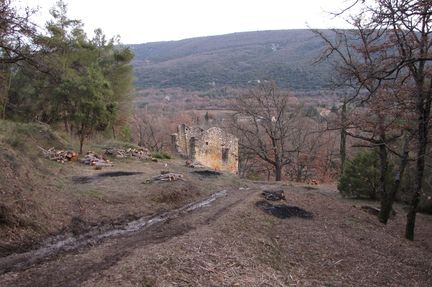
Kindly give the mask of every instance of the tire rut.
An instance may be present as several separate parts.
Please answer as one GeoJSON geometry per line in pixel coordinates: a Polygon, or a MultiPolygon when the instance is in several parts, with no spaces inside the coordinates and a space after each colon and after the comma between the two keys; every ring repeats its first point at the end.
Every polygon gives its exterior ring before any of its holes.
{"type": "Polygon", "coordinates": [[[214,197],[214,194],[205,200],[192,204],[187,205],[175,211],[175,216],[166,216],[161,220],[143,229],[136,230],[135,232],[127,233],[92,241],[85,246],[51,255],[38,261],[31,261],[26,264],[13,264],[8,266],[2,265],[4,275],[0,277],[0,286],[30,287],[47,286],[77,286],[101,272],[116,264],[136,248],[154,244],[158,244],[184,234],[202,225],[206,225],[217,219],[236,205],[240,204],[244,197],[244,193],[240,199],[238,193],[243,193],[237,190],[233,192],[225,192],[223,196],[214,197]]]}

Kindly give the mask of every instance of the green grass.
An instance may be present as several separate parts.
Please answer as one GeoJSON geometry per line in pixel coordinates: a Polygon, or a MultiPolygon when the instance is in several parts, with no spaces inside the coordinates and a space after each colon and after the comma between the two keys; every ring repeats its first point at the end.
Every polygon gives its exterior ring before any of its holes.
{"type": "Polygon", "coordinates": [[[172,159],[172,156],[171,155],[167,153],[162,151],[163,152],[157,152],[152,154],[152,157],[158,159],[168,159],[166,160],[172,159]]]}
{"type": "Polygon", "coordinates": [[[3,142],[18,150],[31,152],[35,151],[39,152],[36,146],[41,146],[45,148],[53,147],[59,149],[64,149],[69,145],[68,141],[46,124],[32,123],[22,123],[5,120],[0,120],[0,142],[3,142]]]}

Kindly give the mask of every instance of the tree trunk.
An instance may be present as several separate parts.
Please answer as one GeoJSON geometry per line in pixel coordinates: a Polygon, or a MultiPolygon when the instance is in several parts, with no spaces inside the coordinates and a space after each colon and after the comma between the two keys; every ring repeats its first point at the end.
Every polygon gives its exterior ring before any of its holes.
{"type": "MultiPolygon", "coordinates": [[[[380,140],[379,147],[380,169],[380,177],[378,190],[380,195],[380,200],[381,210],[386,206],[389,199],[388,192],[387,181],[388,163],[388,159],[386,143],[386,135],[385,120],[385,116],[381,114],[378,114],[379,123],[379,128],[380,140]]],[[[379,216],[379,221],[386,224],[386,220],[380,216],[381,212],[380,212],[379,216]]]]}
{"type": "Polygon", "coordinates": [[[347,135],[346,131],[346,127],[345,125],[347,120],[346,115],[346,102],[344,99],[341,112],[341,125],[342,123],[340,138],[340,150],[341,168],[340,173],[342,176],[344,168],[346,159],[346,139],[347,135]]]}
{"type": "Polygon", "coordinates": [[[281,165],[277,163],[275,166],[275,180],[277,181],[281,181],[282,179],[282,165],[281,165]]]}
{"type": "Polygon", "coordinates": [[[64,117],[63,120],[65,131],[67,134],[71,134],[71,131],[69,123],[66,117],[64,117]]]}
{"type": "Polygon", "coordinates": [[[79,150],[79,154],[82,154],[83,152],[83,147],[84,137],[82,136],[80,136],[80,139],[79,144],[80,142],[79,150]]]}
{"type": "MultiPolygon", "coordinates": [[[[410,206],[407,216],[407,222],[406,226],[405,237],[410,240],[414,240],[414,235],[416,216],[417,208],[420,198],[422,188],[425,162],[425,158],[428,140],[428,128],[431,106],[431,95],[425,93],[422,86],[420,86],[417,96],[418,97],[416,107],[418,115],[418,146],[416,164],[416,172],[414,188],[410,206]]],[[[429,90],[432,94],[432,82],[429,90]]]]}
{"type": "Polygon", "coordinates": [[[395,198],[396,195],[399,190],[402,178],[406,167],[408,162],[409,149],[409,141],[410,141],[409,137],[406,137],[404,142],[403,151],[399,166],[399,170],[397,171],[394,179],[394,183],[391,190],[388,194],[385,202],[381,204],[381,207],[379,215],[380,222],[386,224],[390,216],[395,198]]]}
{"type": "Polygon", "coordinates": [[[9,99],[9,91],[11,87],[12,77],[11,73],[8,71],[4,73],[6,75],[0,75],[0,84],[1,86],[2,84],[2,78],[4,78],[4,83],[3,87],[3,92],[2,90],[0,85],[0,96],[1,112],[0,118],[2,119],[6,119],[6,110],[8,105],[9,99]],[[2,96],[2,91],[3,93],[3,95],[2,96]]]}
{"type": "Polygon", "coordinates": [[[417,156],[416,165],[416,173],[413,193],[409,209],[407,216],[407,222],[406,226],[405,237],[410,240],[414,240],[414,235],[416,216],[418,203],[419,203],[423,180],[425,161],[424,159],[426,151],[427,143],[427,133],[426,128],[424,123],[420,123],[419,134],[419,139],[417,156]]]}
{"type": "Polygon", "coordinates": [[[79,150],[79,154],[82,154],[83,152],[83,145],[85,137],[85,127],[82,123],[81,126],[81,130],[79,134],[79,143],[80,145],[79,150]]]}
{"type": "MultiPolygon", "coordinates": [[[[7,95],[6,94],[2,95],[3,94],[1,88],[0,86],[0,89],[0,119],[5,119],[6,117],[6,104],[7,106],[6,99],[7,95]]],[[[6,91],[3,92],[6,93],[6,91]]],[[[1,81],[0,83],[1,85],[1,81]]]]}
{"type": "Polygon", "coordinates": [[[112,125],[112,131],[113,139],[116,140],[116,133],[114,125],[112,125]]]}

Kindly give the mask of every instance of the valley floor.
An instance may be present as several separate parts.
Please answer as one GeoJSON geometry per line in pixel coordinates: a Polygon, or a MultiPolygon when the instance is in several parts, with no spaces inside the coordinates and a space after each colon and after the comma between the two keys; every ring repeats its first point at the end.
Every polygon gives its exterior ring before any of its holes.
{"type": "Polygon", "coordinates": [[[95,176],[97,171],[77,169],[65,177],[63,192],[78,192],[87,196],[87,201],[80,197],[80,217],[74,228],[67,229],[73,241],[84,234],[88,236],[107,231],[107,237],[86,241],[85,245],[36,258],[38,253],[30,251],[15,261],[13,252],[0,257],[0,286],[205,286],[432,286],[432,216],[419,214],[417,226],[416,240],[412,242],[403,239],[405,212],[399,205],[396,209],[397,213],[387,226],[380,224],[374,216],[361,210],[360,206],[368,203],[341,199],[334,186],[326,185],[314,187],[288,183],[273,184],[264,182],[243,181],[228,175],[205,177],[195,175],[179,161],[167,161],[168,168],[164,163],[151,163],[125,162],[118,165],[113,170],[143,173],[128,176],[99,179],[93,182],[79,183],[73,181],[76,175],[95,176]],[[263,212],[255,206],[263,190],[284,189],[286,199],[282,203],[300,207],[314,214],[312,219],[293,218],[279,219],[263,212]],[[164,214],[165,219],[132,232],[109,235],[109,230],[124,230],[129,222],[138,219],[140,215],[152,218],[152,214],[164,214]],[[143,184],[143,180],[166,168],[185,175],[184,181],[143,184]],[[222,190],[218,197],[194,210],[188,208],[190,202],[199,202],[222,190]]]}

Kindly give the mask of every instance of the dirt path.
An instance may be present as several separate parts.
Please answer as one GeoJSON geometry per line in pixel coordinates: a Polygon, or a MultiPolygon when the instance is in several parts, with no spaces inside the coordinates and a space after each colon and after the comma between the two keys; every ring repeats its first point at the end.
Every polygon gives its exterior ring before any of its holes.
{"type": "Polygon", "coordinates": [[[314,187],[284,183],[273,185],[258,183],[244,182],[250,189],[232,188],[194,204],[181,207],[155,217],[139,219],[114,230],[116,234],[107,237],[113,230],[103,230],[93,235],[95,240],[84,241],[77,249],[41,258],[38,262],[29,254],[21,260],[7,263],[4,259],[0,259],[0,265],[4,273],[0,277],[0,287],[17,286],[71,286],[94,287],[142,286],[146,287],[191,286],[337,286],[432,286],[432,245],[430,241],[432,234],[432,216],[419,214],[415,242],[403,239],[405,216],[402,206],[396,206],[397,215],[391,219],[388,225],[383,225],[373,216],[360,208],[365,202],[342,199],[333,186],[314,187]],[[262,200],[260,191],[269,189],[284,189],[286,199],[280,202],[309,212],[313,217],[302,218],[298,216],[282,219],[265,212],[256,204],[262,200]]]}
{"type": "Polygon", "coordinates": [[[251,190],[220,191],[205,199],[172,211],[154,216],[139,219],[112,230],[94,230],[76,237],[64,238],[46,245],[38,250],[20,254],[16,254],[0,259],[0,275],[0,286],[26,286],[30,287],[45,286],[77,286],[112,266],[135,249],[144,247],[150,244],[157,244],[186,233],[201,226],[208,224],[241,202],[251,190]]]}

